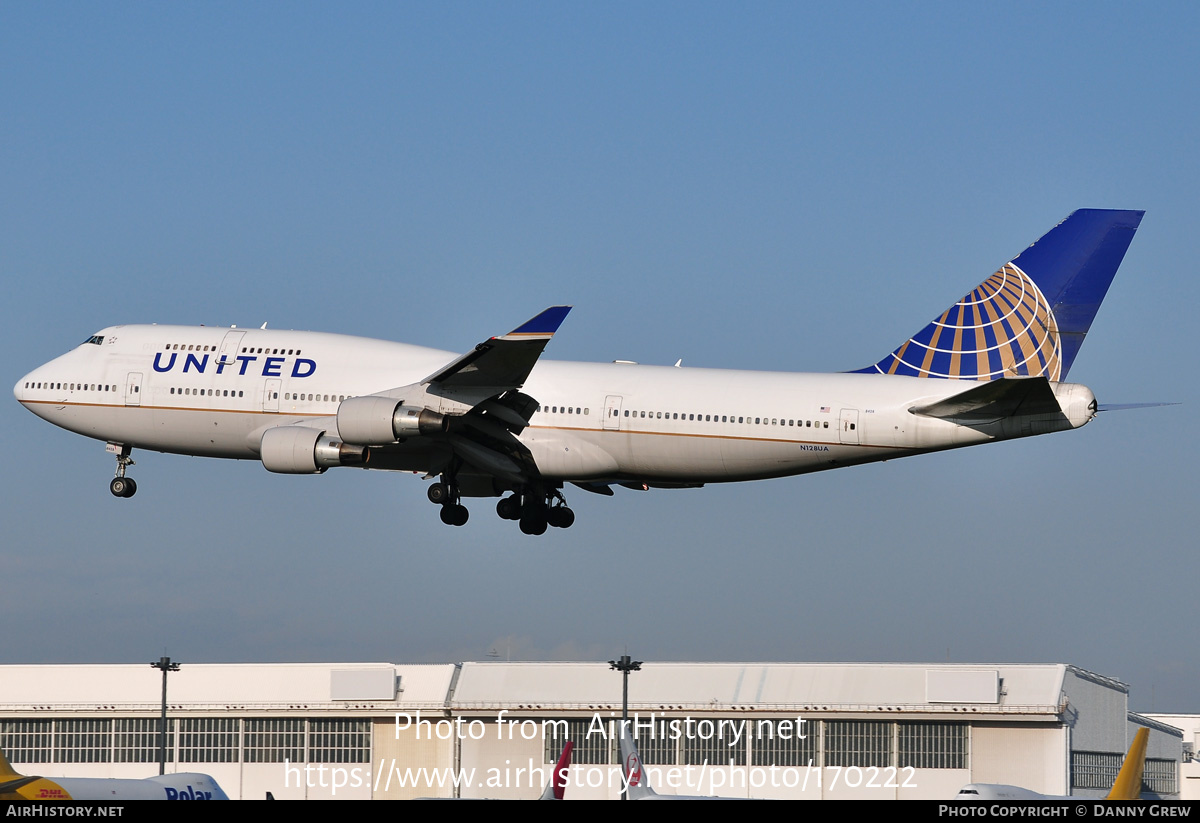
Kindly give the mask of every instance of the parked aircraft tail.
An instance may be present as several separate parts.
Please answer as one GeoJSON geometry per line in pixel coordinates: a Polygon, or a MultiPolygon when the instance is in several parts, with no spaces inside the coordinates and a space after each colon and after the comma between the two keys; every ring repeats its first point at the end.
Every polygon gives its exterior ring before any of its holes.
{"type": "Polygon", "coordinates": [[[619,737],[619,749],[622,766],[622,776],[626,787],[627,795],[630,800],[636,800],[654,797],[658,794],[650,787],[649,780],[628,723],[619,721],[620,730],[619,737]]]}
{"type": "Polygon", "coordinates": [[[39,796],[29,792],[40,787],[32,784],[44,784],[51,785],[41,777],[21,775],[13,769],[4,753],[0,750],[0,800],[13,801],[39,796]],[[27,790],[22,792],[21,788],[27,790]]]}
{"type": "Polygon", "coordinates": [[[1143,211],[1082,209],[1074,212],[885,358],[858,372],[970,380],[988,380],[1018,376],[1041,376],[1053,381],[1064,381],[1143,216],[1143,211]]]}
{"type": "Polygon", "coordinates": [[[1123,764],[1111,789],[1105,799],[1112,800],[1138,800],[1141,792],[1149,730],[1143,726],[1137,731],[1129,749],[1123,764]]]}
{"type": "Polygon", "coordinates": [[[539,799],[544,800],[563,800],[565,789],[569,781],[568,773],[573,747],[573,741],[566,741],[563,749],[551,775],[551,777],[539,799]]]}

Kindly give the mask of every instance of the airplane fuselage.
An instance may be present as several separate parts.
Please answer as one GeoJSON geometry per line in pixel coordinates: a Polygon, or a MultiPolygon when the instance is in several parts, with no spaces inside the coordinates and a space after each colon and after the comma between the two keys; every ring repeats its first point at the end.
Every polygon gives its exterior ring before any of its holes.
{"type": "Polygon", "coordinates": [[[495,511],[530,535],[570,526],[575,518],[560,489],[568,482],[610,496],[614,483],[638,489],[768,479],[1079,427],[1093,419],[1098,407],[1089,388],[1064,381],[1141,219],[1141,211],[1081,209],[1073,213],[877,363],[852,373],[805,374],[546,361],[540,357],[571,308],[553,305],[506,334],[486,339],[462,355],[424,347],[332,334],[229,327],[113,326],[26,376],[15,387],[16,396],[29,410],[62,427],[106,442],[118,465],[109,492],[124,499],[136,493],[137,483],[126,475],[132,448],[258,461],[275,473],[319,473],[336,466],[412,471],[441,478],[426,489],[446,525],[462,526],[470,515],[461,498],[502,496],[495,511]]]}
{"type": "MultiPolygon", "coordinates": [[[[1052,384],[1062,412],[963,424],[912,413],[912,409],[961,393],[970,382],[872,374],[803,374],[648,366],[626,363],[583,363],[538,361],[521,390],[540,405],[518,437],[531,452],[542,477],[550,481],[629,482],[676,486],[773,478],[1076,427],[1090,421],[1094,407],[1092,392],[1076,384],[1052,384]]],[[[264,431],[292,425],[321,428],[336,436],[338,406],[343,400],[416,383],[456,356],[452,352],[373,339],[313,332],[205,327],[128,325],[105,328],[89,341],[26,375],[14,388],[18,400],[37,415],[61,427],[103,441],[162,452],[240,459],[258,459],[264,431]]],[[[429,472],[434,443],[419,436],[380,452],[367,467],[429,472]]],[[[453,414],[453,402],[432,410],[453,414]]]]}

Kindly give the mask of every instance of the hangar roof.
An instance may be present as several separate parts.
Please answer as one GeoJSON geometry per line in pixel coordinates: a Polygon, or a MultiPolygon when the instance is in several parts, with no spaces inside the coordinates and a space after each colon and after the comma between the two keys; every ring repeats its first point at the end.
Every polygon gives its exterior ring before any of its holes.
{"type": "MultiPolygon", "coordinates": [[[[852,663],[710,663],[646,663],[630,677],[630,706],[634,709],[665,711],[799,710],[976,712],[1059,714],[1067,671],[1124,691],[1124,684],[1062,664],[1011,665],[852,663]]],[[[621,676],[604,663],[514,663],[480,662],[465,663],[450,705],[459,711],[534,708],[593,711],[600,708],[621,708],[621,676]]]]}
{"type": "MultiPolygon", "coordinates": [[[[645,711],[820,711],[1030,715],[1041,720],[1061,714],[1069,679],[1076,676],[1122,693],[1128,688],[1117,681],[1065,664],[705,663],[645,663],[630,679],[630,708],[645,711]]],[[[382,663],[230,664],[187,664],[169,676],[169,702],[174,710],[350,711],[371,712],[417,709],[480,712],[545,709],[588,712],[621,708],[621,677],[604,662],[468,662],[460,664],[402,664],[382,663]]],[[[145,711],[159,707],[161,673],[147,664],[0,666],[0,711],[145,711]]]]}
{"type": "MultiPolygon", "coordinates": [[[[442,708],[456,672],[455,664],[329,663],[271,664],[186,664],[169,675],[168,698],[171,707],[207,707],[215,705],[286,710],[314,707],[345,708],[354,703],[363,707],[385,704],[389,707],[442,708]]],[[[126,707],[140,710],[147,705],[160,706],[162,673],[148,664],[119,664],[115,665],[50,665],[0,666],[0,709],[19,709],[23,706],[84,710],[100,708],[126,707]]]]}

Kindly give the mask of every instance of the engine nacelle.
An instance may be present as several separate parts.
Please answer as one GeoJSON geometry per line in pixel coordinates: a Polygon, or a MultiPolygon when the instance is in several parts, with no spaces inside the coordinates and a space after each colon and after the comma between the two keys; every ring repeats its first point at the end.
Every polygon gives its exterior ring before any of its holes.
{"type": "Polygon", "coordinates": [[[345,442],[360,445],[383,445],[410,437],[445,434],[449,427],[449,417],[424,408],[403,405],[403,401],[381,396],[361,396],[348,398],[339,404],[337,415],[338,434],[345,442]]]}
{"type": "Polygon", "coordinates": [[[339,439],[327,435],[324,431],[301,426],[272,427],[263,434],[260,446],[260,454],[263,465],[267,470],[278,473],[321,473],[334,466],[363,465],[368,457],[365,447],[348,444],[339,439]]]}

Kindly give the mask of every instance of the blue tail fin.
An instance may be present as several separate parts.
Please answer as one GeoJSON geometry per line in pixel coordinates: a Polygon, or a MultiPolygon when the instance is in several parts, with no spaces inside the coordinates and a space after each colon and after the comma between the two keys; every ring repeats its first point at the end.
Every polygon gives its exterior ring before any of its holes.
{"type": "Polygon", "coordinates": [[[884,359],[858,372],[973,380],[989,380],[1010,376],[1043,376],[1052,381],[1064,380],[1145,212],[1140,211],[1083,209],[1076,211],[884,359]]]}

